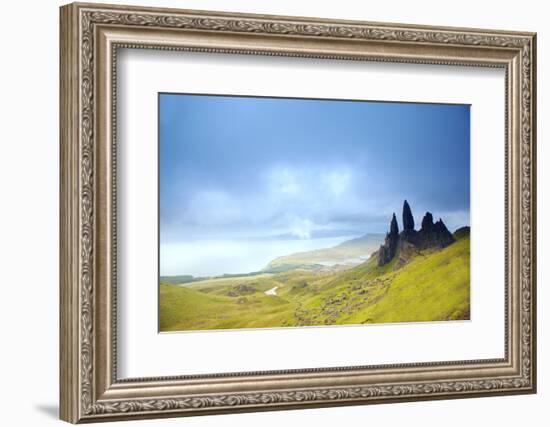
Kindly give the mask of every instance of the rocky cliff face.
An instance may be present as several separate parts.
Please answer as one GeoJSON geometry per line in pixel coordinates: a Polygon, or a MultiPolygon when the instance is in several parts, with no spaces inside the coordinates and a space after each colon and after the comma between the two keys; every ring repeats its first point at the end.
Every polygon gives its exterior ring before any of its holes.
{"type": "Polygon", "coordinates": [[[416,231],[414,228],[414,218],[410,206],[405,199],[403,206],[403,231],[399,233],[395,212],[390,223],[390,232],[387,233],[384,244],[380,246],[378,253],[378,265],[382,266],[390,262],[397,256],[399,265],[403,265],[410,258],[412,253],[428,249],[441,249],[452,244],[455,240],[441,219],[434,223],[432,214],[428,211],[423,218],[420,230],[416,231]]]}
{"type": "Polygon", "coordinates": [[[403,230],[406,231],[414,231],[414,218],[409,204],[408,204],[407,200],[405,200],[403,206],[403,211],[402,215],[403,221],[403,230]]]}
{"type": "Polygon", "coordinates": [[[399,240],[399,233],[397,221],[396,217],[394,212],[392,219],[390,223],[390,232],[386,234],[385,240],[384,244],[380,247],[378,254],[378,266],[383,265],[387,263],[392,260],[396,253],[399,240]]]}
{"type": "Polygon", "coordinates": [[[452,244],[455,240],[441,219],[434,223],[432,214],[427,211],[422,221],[422,225],[420,230],[418,233],[418,237],[417,246],[421,249],[428,249],[430,248],[441,249],[452,244]]]}

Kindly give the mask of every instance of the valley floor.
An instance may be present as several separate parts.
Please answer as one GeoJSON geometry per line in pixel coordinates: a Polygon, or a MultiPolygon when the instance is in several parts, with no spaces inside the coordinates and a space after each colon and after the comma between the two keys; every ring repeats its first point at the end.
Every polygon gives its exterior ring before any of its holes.
{"type": "Polygon", "coordinates": [[[327,273],[297,269],[280,273],[207,280],[180,285],[160,283],[160,332],[171,331],[334,325],[457,320],[470,319],[470,236],[462,236],[455,243],[440,251],[418,253],[403,266],[395,269],[395,261],[379,268],[374,257],[356,267],[343,271],[327,273]]]}

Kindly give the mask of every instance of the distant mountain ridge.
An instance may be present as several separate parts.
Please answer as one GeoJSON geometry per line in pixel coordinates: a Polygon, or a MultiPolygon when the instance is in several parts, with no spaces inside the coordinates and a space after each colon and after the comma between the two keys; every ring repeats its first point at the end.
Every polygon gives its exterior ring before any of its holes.
{"type": "Polygon", "coordinates": [[[384,235],[379,233],[368,233],[360,237],[343,242],[333,247],[295,253],[279,257],[273,260],[265,267],[263,271],[285,271],[296,268],[317,269],[338,265],[355,265],[364,262],[376,249],[384,239],[384,235]]]}

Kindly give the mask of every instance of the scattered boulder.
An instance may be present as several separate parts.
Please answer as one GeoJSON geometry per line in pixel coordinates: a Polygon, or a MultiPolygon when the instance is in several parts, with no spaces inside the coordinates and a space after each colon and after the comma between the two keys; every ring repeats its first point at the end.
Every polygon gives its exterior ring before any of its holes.
{"type": "Polygon", "coordinates": [[[231,289],[231,290],[227,292],[227,295],[233,297],[244,295],[252,294],[256,292],[256,288],[253,286],[246,284],[239,284],[235,286],[231,289]]]}
{"type": "Polygon", "coordinates": [[[307,281],[304,280],[292,286],[291,290],[299,290],[304,289],[308,287],[308,285],[307,281]]]}

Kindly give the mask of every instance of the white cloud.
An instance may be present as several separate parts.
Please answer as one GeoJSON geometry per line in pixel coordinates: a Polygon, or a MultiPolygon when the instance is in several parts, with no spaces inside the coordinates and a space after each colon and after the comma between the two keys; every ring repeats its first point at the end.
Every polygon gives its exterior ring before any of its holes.
{"type": "Polygon", "coordinates": [[[301,239],[310,239],[315,224],[311,221],[307,219],[297,218],[293,221],[290,227],[290,234],[301,239]]]}
{"type": "Polygon", "coordinates": [[[322,174],[320,182],[325,185],[327,189],[332,195],[337,197],[349,190],[352,177],[350,171],[333,171],[326,173],[322,174]]]}
{"type": "Polygon", "coordinates": [[[287,168],[275,168],[270,171],[268,179],[271,191],[287,196],[292,196],[297,195],[301,192],[301,188],[298,177],[298,171],[287,168]]]}
{"type": "Polygon", "coordinates": [[[393,211],[397,211],[401,208],[376,195],[377,187],[368,186],[370,181],[365,171],[352,170],[342,165],[328,166],[314,166],[304,165],[292,167],[280,165],[265,170],[256,182],[243,184],[240,188],[227,191],[220,188],[204,189],[195,193],[188,199],[182,198],[177,212],[173,212],[171,222],[163,224],[162,235],[180,239],[176,236],[196,237],[217,236],[244,236],[257,237],[282,234],[290,234],[301,240],[309,240],[320,230],[357,230],[372,231],[385,229],[393,211]]]}

